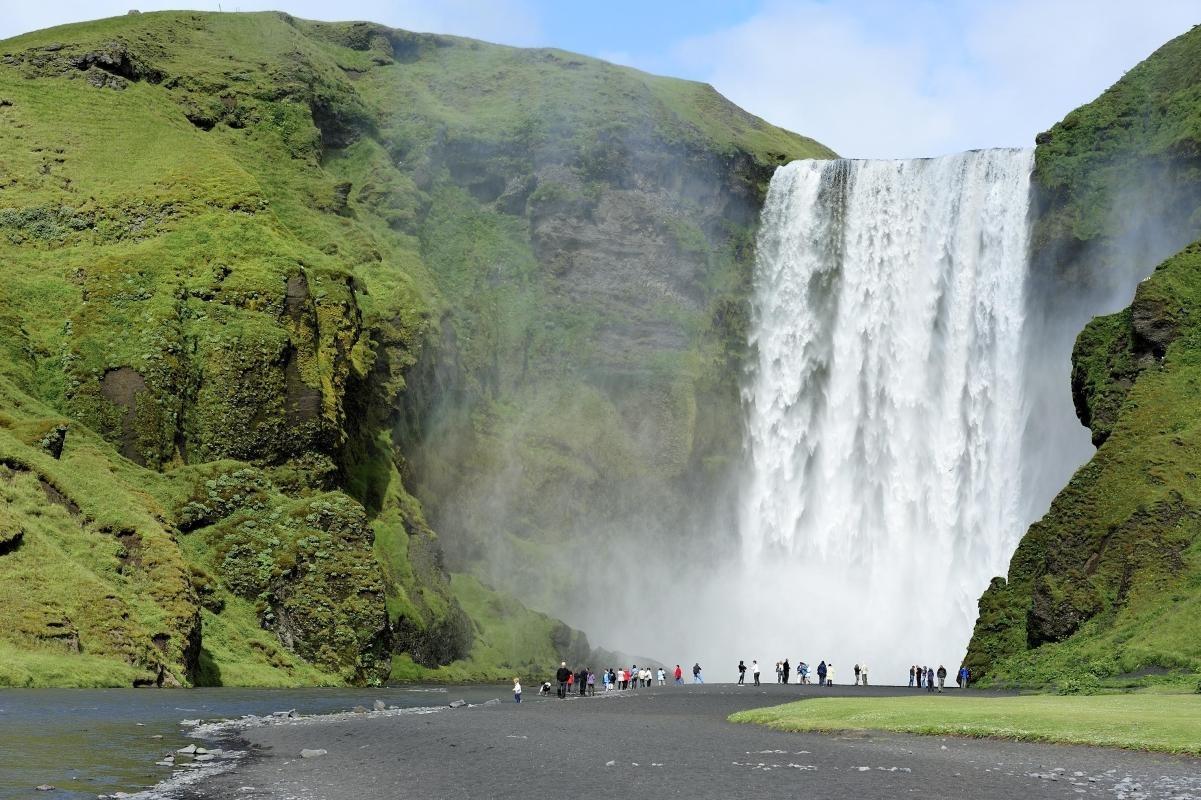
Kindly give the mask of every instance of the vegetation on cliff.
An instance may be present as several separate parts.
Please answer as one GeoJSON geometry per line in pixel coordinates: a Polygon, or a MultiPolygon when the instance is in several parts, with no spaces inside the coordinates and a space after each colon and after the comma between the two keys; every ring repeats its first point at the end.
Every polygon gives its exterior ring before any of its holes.
{"type": "Polygon", "coordinates": [[[1049,512],[1026,533],[1011,562],[1007,580],[997,577],[980,601],[980,615],[966,662],[986,683],[1052,686],[1067,692],[1168,682],[1194,686],[1201,669],[1201,495],[1196,484],[1201,468],[1201,415],[1196,402],[1201,371],[1201,244],[1186,245],[1201,234],[1201,28],[1195,28],[1159,50],[1093,103],[1075,111],[1039,139],[1035,177],[1041,208],[1036,227],[1034,262],[1051,309],[1071,306],[1073,292],[1087,293],[1115,270],[1139,275],[1172,252],[1137,289],[1132,305],[1120,312],[1092,320],[1077,339],[1073,360],[1072,387],[1080,420],[1090,427],[1097,452],[1053,502],[1049,512]]]}
{"type": "MultiPolygon", "coordinates": [[[[0,629],[0,684],[296,684],[493,675],[543,666],[563,651],[588,652],[581,635],[446,567],[442,548],[452,539],[459,569],[480,568],[471,553],[513,533],[488,522],[485,497],[451,490],[483,486],[476,471],[509,449],[532,471],[515,496],[545,511],[537,493],[552,469],[576,475],[587,508],[615,474],[640,479],[670,464],[669,478],[732,450],[705,415],[738,401],[727,364],[742,345],[750,228],[773,165],[829,151],[745,114],[705,86],[648,75],[559,51],[514,49],[357,23],[318,25],[283,15],[164,12],[65,26],[0,42],[0,496],[0,590],[8,620],[0,629]],[[563,446],[603,419],[594,454],[563,446]]],[[[561,533],[561,520],[530,526],[561,533]]]]}

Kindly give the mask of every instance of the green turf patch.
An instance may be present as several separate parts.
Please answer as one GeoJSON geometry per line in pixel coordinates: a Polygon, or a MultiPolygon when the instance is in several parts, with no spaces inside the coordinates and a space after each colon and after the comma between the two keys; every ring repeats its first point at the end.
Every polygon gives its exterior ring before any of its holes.
{"type": "Polygon", "coordinates": [[[776,730],[822,732],[849,730],[876,730],[925,735],[945,735],[1089,745],[1201,755],[1201,695],[1122,694],[1068,697],[1044,695],[1006,697],[930,696],[875,698],[820,698],[736,713],[729,718],[732,722],[761,724],[776,730]]]}

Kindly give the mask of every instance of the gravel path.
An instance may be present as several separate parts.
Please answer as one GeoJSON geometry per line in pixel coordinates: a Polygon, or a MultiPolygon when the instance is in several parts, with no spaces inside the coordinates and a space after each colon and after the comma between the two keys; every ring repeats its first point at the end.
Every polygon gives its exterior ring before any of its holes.
{"type": "Polygon", "coordinates": [[[509,702],[414,715],[310,721],[249,730],[242,735],[253,753],[234,770],[211,779],[190,796],[199,800],[399,800],[407,798],[701,798],[784,797],[865,799],[932,798],[1092,798],[1201,800],[1201,760],[1092,748],[877,733],[840,735],[792,734],[725,722],[729,713],[806,696],[841,694],[899,694],[906,690],[772,686],[757,688],[722,685],[655,688],[592,699],[529,698],[519,707],[499,688],[497,694],[509,702]],[[325,749],[328,754],[302,760],[301,749],[325,749]]]}

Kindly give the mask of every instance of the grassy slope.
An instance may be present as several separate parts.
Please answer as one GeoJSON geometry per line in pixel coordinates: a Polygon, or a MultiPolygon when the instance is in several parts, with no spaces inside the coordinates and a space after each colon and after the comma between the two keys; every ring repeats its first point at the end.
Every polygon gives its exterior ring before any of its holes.
{"type": "MultiPolygon", "coordinates": [[[[109,19],[27,34],[0,45],[0,303],[0,462],[9,465],[0,477],[0,587],[11,622],[0,628],[0,683],[78,685],[174,680],[264,685],[371,680],[389,667],[380,634],[387,619],[399,664],[446,664],[471,651],[454,676],[500,673],[579,644],[574,635],[463,578],[447,580],[433,531],[400,477],[408,468],[389,432],[410,371],[447,310],[519,309],[519,314],[486,319],[493,352],[465,349],[466,371],[530,327],[542,298],[522,211],[506,213],[472,195],[471,175],[454,175],[454,146],[536,141],[541,152],[577,153],[581,131],[623,119],[681,146],[764,165],[828,150],[741,113],[706,87],[647,75],[554,51],[524,51],[361,24],[317,25],[274,14],[167,13],[109,19]],[[497,286],[484,304],[469,305],[484,270],[499,262],[512,269],[517,292],[497,286]],[[78,514],[39,499],[39,478],[80,508],[78,514]],[[60,460],[47,453],[46,435],[61,424],[70,427],[60,460]],[[107,377],[136,372],[131,396],[110,389],[107,377]]],[[[540,353],[548,363],[573,351],[559,340],[589,315],[573,307],[540,353]]],[[[503,149],[481,156],[509,165],[516,157],[503,149]]]]}
{"type": "Polygon", "coordinates": [[[1020,697],[922,696],[896,698],[816,698],[768,708],[743,711],[730,717],[733,722],[762,724],[779,730],[824,732],[871,729],[917,734],[979,737],[1089,745],[1188,754],[1201,754],[1196,732],[1201,722],[1201,698],[1147,694],[1125,694],[1085,697],[1025,696],[1020,697]]]}
{"type": "MultiPolygon", "coordinates": [[[[1201,422],[1196,403],[1201,345],[1197,305],[1201,288],[1201,249],[1195,244],[1164,262],[1140,286],[1130,309],[1092,321],[1076,340],[1073,381],[1078,409],[1101,447],[1054,501],[1048,514],[1030,528],[1011,561],[1007,582],[997,578],[980,601],[980,616],[966,661],[987,682],[1059,687],[1067,691],[1089,691],[1097,685],[1194,684],[1201,667],[1201,504],[1195,480],[1201,468],[1201,422]]],[[[1124,269],[1173,242],[1188,242],[1201,228],[1201,28],[1166,45],[1093,103],[1074,112],[1045,135],[1037,152],[1036,185],[1045,207],[1036,227],[1035,266],[1064,275],[1068,289],[1090,272],[1124,269]],[[1155,197],[1136,202],[1140,184],[1155,197]]]]}

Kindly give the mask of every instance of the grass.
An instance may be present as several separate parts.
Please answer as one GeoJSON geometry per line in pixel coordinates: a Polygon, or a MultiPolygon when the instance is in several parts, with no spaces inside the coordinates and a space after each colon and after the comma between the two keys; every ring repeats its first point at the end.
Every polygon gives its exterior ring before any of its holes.
{"type": "Polygon", "coordinates": [[[937,696],[874,698],[816,698],[763,709],[743,711],[729,717],[732,722],[761,724],[777,730],[828,732],[852,730],[877,730],[926,735],[960,736],[1087,745],[1196,755],[1201,754],[1201,742],[1196,734],[1201,728],[1201,696],[1161,695],[1140,693],[1078,697],[1035,695],[1011,697],[937,696]]]}

